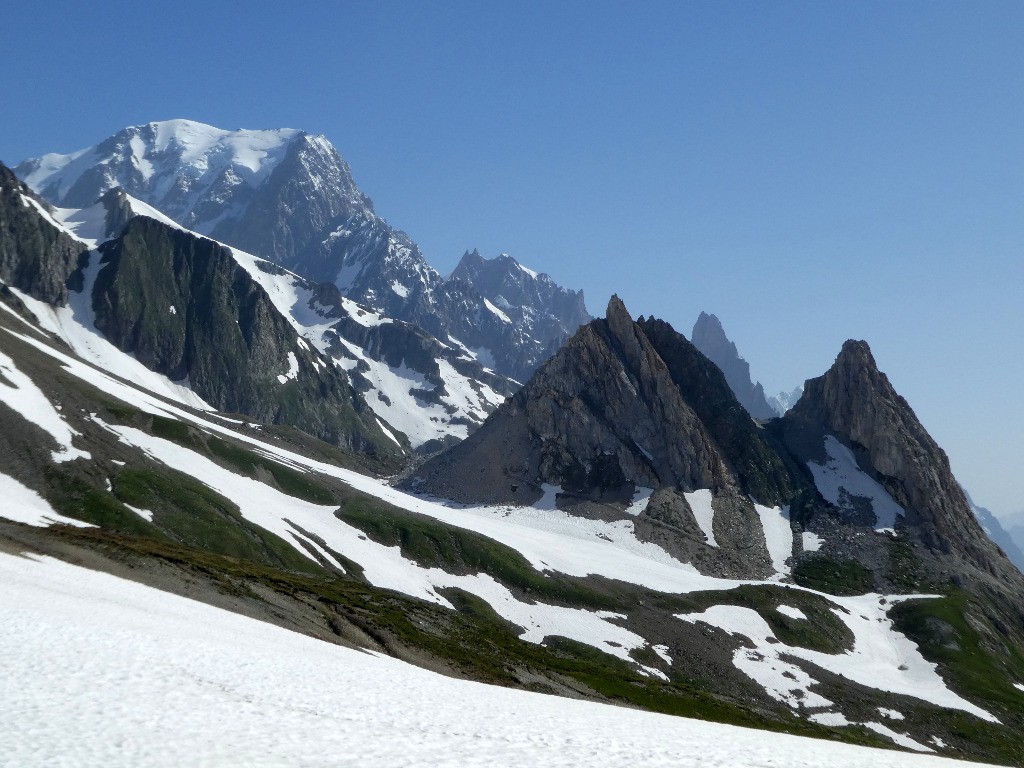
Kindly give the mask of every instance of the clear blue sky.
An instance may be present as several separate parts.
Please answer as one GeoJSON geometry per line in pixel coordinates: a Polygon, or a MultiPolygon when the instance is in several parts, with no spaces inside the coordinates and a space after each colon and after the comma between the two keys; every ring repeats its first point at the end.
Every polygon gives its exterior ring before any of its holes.
{"type": "Polygon", "coordinates": [[[0,78],[4,114],[0,150],[3,161],[87,146],[130,124],[183,116],[227,128],[297,127],[326,134],[346,158],[380,213],[415,238],[435,266],[447,272],[467,247],[491,256],[504,251],[586,293],[591,311],[599,314],[612,291],[620,293],[633,313],[660,315],[688,334],[699,310],[715,311],[769,392],[790,387],[827,369],[846,337],[868,339],[880,364],[953,460],[954,471],[978,501],[1002,515],[1024,508],[1018,481],[1024,470],[1024,10],[1021,2],[698,2],[642,3],[200,2],[180,0],[151,7],[137,2],[4,3],[0,11],[5,56],[0,78]]]}

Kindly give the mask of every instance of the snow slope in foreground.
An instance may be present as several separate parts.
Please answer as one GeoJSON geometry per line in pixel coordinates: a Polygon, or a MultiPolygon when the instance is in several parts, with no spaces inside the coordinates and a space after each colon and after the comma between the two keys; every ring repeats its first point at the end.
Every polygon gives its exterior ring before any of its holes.
{"type": "Polygon", "coordinates": [[[958,761],[849,746],[453,680],[385,657],[339,647],[128,581],[56,561],[0,554],[0,679],[4,690],[0,700],[0,764],[26,767],[63,764],[117,766],[321,766],[342,765],[379,766],[625,766],[842,767],[963,766],[958,761]]]}

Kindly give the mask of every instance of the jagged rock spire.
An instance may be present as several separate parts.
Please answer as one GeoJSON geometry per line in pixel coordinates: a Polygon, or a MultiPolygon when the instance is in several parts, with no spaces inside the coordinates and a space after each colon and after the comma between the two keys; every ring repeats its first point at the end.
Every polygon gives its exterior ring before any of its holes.
{"type": "Polygon", "coordinates": [[[768,402],[761,384],[752,382],[749,364],[739,353],[736,346],[726,335],[720,320],[716,315],[706,313],[702,311],[694,326],[691,337],[693,345],[722,370],[729,385],[742,405],[756,419],[770,419],[777,415],[768,402]]]}
{"type": "Polygon", "coordinates": [[[866,341],[850,339],[845,342],[834,363],[824,375],[806,382],[804,395],[786,417],[790,423],[807,425],[817,423],[825,430],[857,449],[868,468],[907,512],[907,523],[919,526],[926,542],[935,549],[945,552],[956,551],[966,555],[984,568],[990,569],[994,549],[977,522],[962,489],[953,476],[947,455],[930,436],[906,400],[895,391],[888,378],[878,367],[866,341]]]}

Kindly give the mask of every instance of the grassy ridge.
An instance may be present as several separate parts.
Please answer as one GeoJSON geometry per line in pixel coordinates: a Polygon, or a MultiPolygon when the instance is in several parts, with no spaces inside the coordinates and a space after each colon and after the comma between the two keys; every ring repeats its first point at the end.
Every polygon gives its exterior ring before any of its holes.
{"type": "Polygon", "coordinates": [[[1024,764],[1024,692],[1014,688],[1013,683],[1024,683],[1024,656],[1019,649],[993,636],[984,637],[973,625],[969,617],[980,607],[971,596],[957,588],[940,598],[910,601],[898,604],[890,613],[896,628],[917,644],[924,658],[938,664],[941,675],[955,689],[998,717],[1004,727],[998,728],[966,713],[951,712],[949,716],[951,733],[965,741],[961,748],[1018,765],[1024,764]]]}

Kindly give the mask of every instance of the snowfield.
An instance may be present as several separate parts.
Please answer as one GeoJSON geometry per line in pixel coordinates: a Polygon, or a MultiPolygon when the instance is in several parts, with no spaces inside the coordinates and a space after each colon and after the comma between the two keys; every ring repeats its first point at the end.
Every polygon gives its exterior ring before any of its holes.
{"type": "Polygon", "coordinates": [[[23,768],[60,765],[177,766],[539,766],[801,768],[870,766],[877,768],[964,766],[958,761],[839,744],[542,695],[447,678],[386,657],[340,647],[128,581],[54,560],[0,554],[0,691],[0,765],[23,768]]]}

